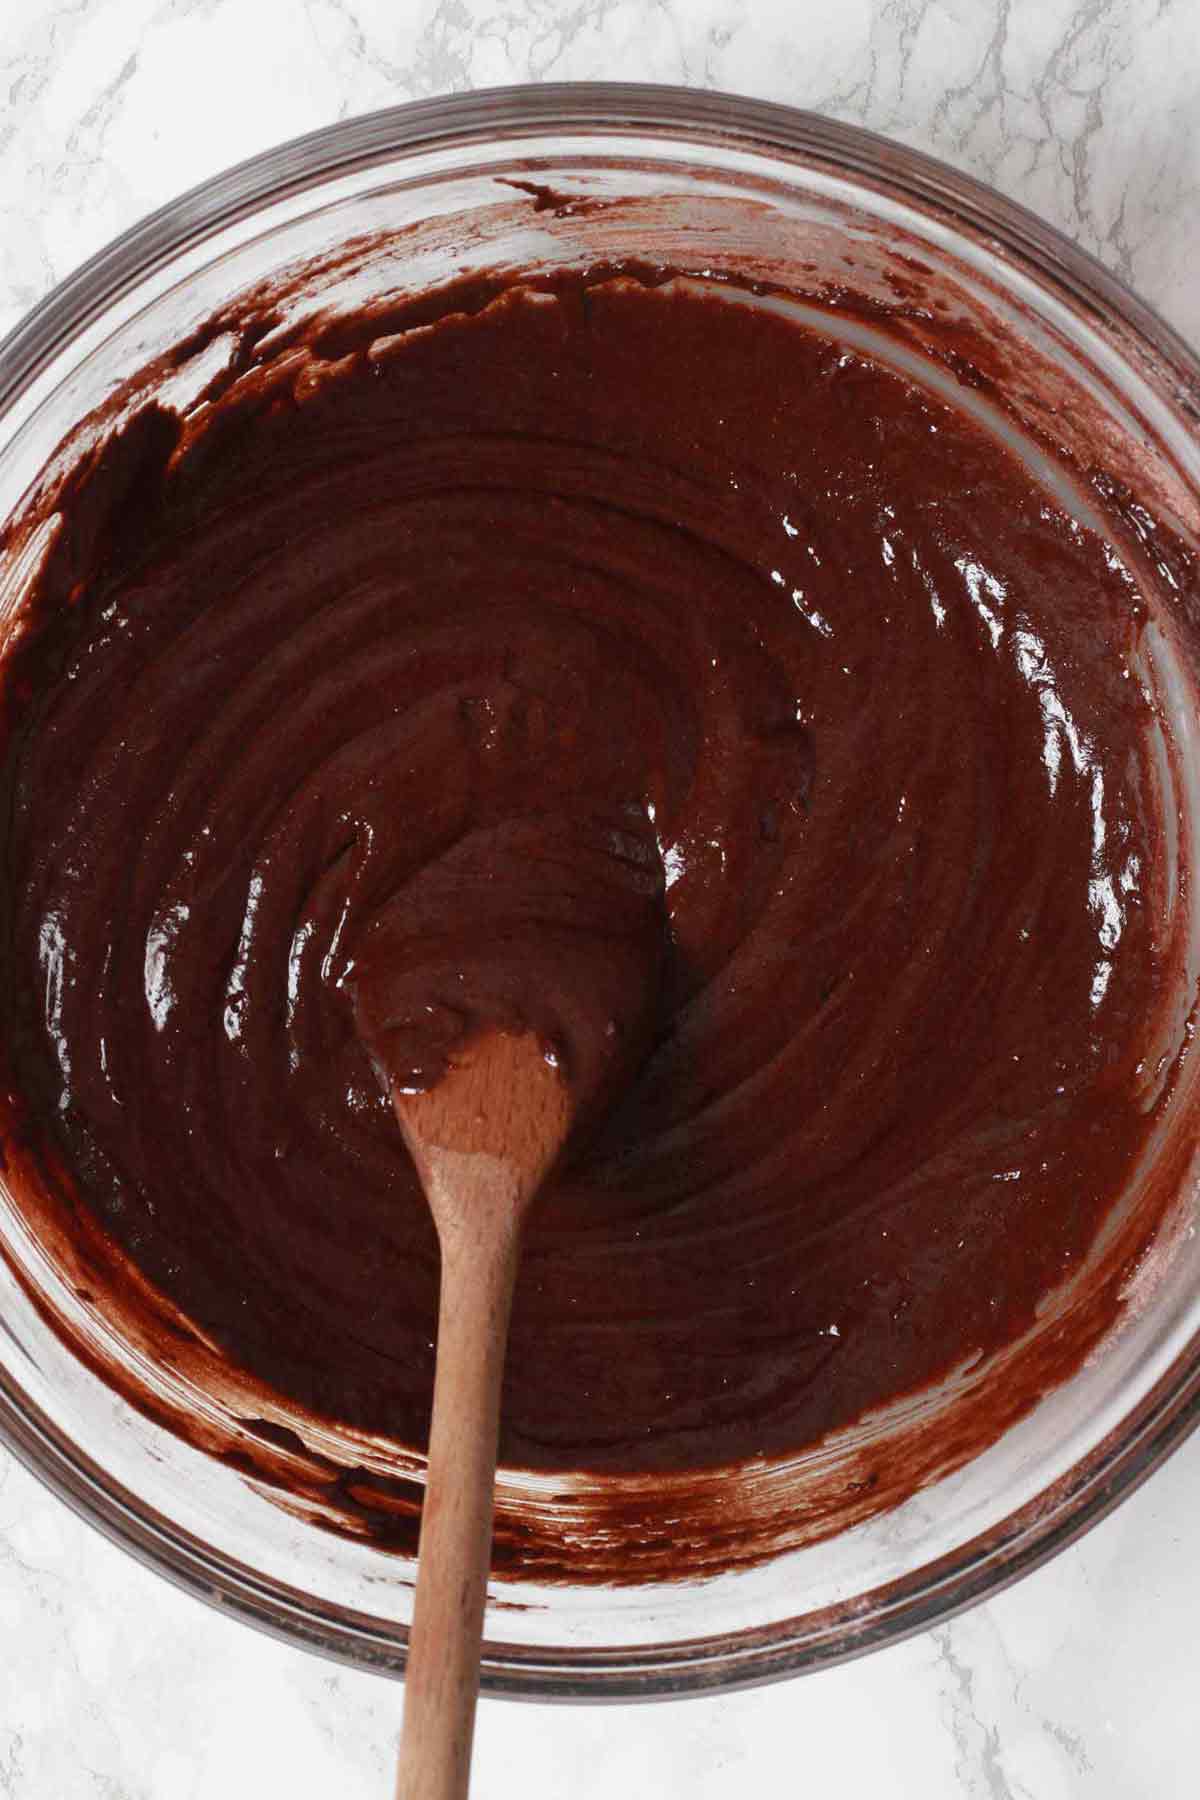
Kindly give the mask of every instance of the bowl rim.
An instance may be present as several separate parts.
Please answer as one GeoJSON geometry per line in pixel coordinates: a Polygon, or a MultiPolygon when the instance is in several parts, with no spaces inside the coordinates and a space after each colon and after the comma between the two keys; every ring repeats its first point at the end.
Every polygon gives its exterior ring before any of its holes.
{"type": "MultiPolygon", "coordinates": [[[[401,104],[336,122],[242,161],[145,216],[67,276],[0,340],[0,422],[67,341],[83,332],[135,281],[260,208],[387,158],[502,142],[506,136],[576,133],[597,139],[627,134],[706,146],[743,147],[880,185],[924,211],[992,240],[1093,319],[1147,342],[1193,395],[1200,395],[1200,362],[1182,337],[1115,274],[1038,215],[964,172],[880,134],[805,110],[711,90],[652,84],[578,82],[489,88],[401,104]]],[[[1099,1521],[1153,1472],[1200,1421],[1200,1337],[1193,1337],[1138,1405],[1053,1487],[944,1557],[858,1598],[853,1615],[837,1607],[737,1633],[620,1650],[536,1649],[502,1643],[484,1644],[483,1692],[546,1701],[655,1699],[747,1687],[842,1662],[939,1624],[1043,1564],[1099,1521]]],[[[0,1369],[0,1442],[79,1516],[178,1587],[281,1639],[360,1667],[401,1674],[405,1655],[403,1626],[385,1637],[374,1621],[283,1586],[212,1550],[146,1506],[74,1446],[0,1369]]]]}

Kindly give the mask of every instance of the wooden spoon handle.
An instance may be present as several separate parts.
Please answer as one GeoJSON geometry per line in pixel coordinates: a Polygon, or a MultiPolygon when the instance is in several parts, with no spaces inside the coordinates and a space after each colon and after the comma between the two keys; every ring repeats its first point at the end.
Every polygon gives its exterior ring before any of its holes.
{"type": "Polygon", "coordinates": [[[505,1206],[490,1229],[481,1214],[472,1232],[443,1232],[437,1357],[426,1493],[420,1531],[419,1566],[406,1676],[403,1721],[396,1793],[397,1800],[467,1800],[492,1530],[500,1402],[506,1342],[518,1256],[519,1219],[505,1206]]]}

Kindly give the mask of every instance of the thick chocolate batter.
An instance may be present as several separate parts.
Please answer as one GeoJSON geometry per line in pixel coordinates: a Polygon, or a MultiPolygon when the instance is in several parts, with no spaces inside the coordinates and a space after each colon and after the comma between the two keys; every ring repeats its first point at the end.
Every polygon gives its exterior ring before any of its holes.
{"type": "Polygon", "coordinates": [[[222,1354],[296,1409],[421,1445],[430,1401],[437,1274],[435,1235],[369,1054],[425,1080],[466,1019],[540,994],[578,1077],[595,1076],[637,960],[621,963],[621,922],[664,878],[669,931],[656,1036],[636,1080],[578,1139],[570,1166],[532,1218],[513,1319],[502,1459],[537,1469],[681,1470],[795,1449],[1017,1336],[1091,1246],[1162,1104],[1150,1058],[1174,976],[1148,697],[1135,665],[1145,609],[1124,566],[969,417],[829,335],[690,283],[601,272],[494,290],[463,288],[387,321],[342,322],[259,355],[252,333],[188,424],[151,404],[69,478],[57,505],[65,520],[5,674],[8,729],[2,997],[9,1157],[113,1239],[222,1354]],[[615,931],[614,988],[589,1006],[566,975],[581,908],[591,932],[615,931]],[[487,886],[506,924],[480,938],[479,891],[487,886]]]}

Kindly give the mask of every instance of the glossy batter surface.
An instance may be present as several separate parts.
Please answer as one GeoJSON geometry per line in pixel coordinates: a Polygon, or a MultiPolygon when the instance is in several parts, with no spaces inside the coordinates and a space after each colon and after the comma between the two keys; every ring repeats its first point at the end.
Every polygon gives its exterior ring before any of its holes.
{"type": "Polygon", "coordinates": [[[2,1029],[9,1134],[231,1361],[304,1410],[422,1445],[430,1406],[437,1271],[434,1232],[362,1037],[364,970],[375,994],[366,1034],[435,1021],[407,1055],[417,1076],[472,1011],[452,999],[458,973],[476,998],[518,971],[524,993],[550,993],[577,1068],[618,1008],[559,1004],[574,909],[620,908],[575,851],[577,822],[629,833],[627,870],[663,874],[669,930],[655,1037],[640,1072],[533,1215],[515,1304],[502,1457],[539,1469],[678,1470],[796,1448],[1016,1336],[1089,1248],[1154,1122],[1144,1061],[1172,974],[1157,919],[1165,880],[1149,741],[1155,713],[1133,666],[1143,607],[1121,564],[968,417],[835,338],[696,287],[596,277],[427,302],[416,327],[340,326],[282,355],[237,367],[187,425],[152,406],[67,484],[62,531],[8,674],[2,1029]],[[481,939],[469,889],[499,879],[512,928],[481,939]]]}

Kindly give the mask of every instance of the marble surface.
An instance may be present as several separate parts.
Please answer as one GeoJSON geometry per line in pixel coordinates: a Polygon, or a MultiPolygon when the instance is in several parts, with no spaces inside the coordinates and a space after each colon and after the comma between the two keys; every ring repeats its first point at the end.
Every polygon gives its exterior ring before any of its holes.
{"type": "MultiPolygon", "coordinates": [[[[186,186],[276,141],[363,109],[468,86],[536,79],[635,78],[716,86],[809,106],[882,130],[967,168],[1041,211],[1130,280],[1191,339],[1200,341],[1200,289],[1190,267],[1200,216],[1200,9],[1190,0],[68,0],[3,0],[0,32],[0,332],[101,243],[186,186]]],[[[1192,1800],[1200,1789],[1198,1436],[1106,1523],[1044,1570],[950,1625],[846,1668],[752,1694],[641,1709],[551,1709],[486,1702],[480,1715],[475,1792],[479,1800],[675,1796],[707,1800],[746,1792],[837,1800],[1192,1800]]],[[[383,1800],[402,1691],[278,1646],[180,1595],[105,1543],[0,1453],[0,1795],[12,1800],[193,1800],[210,1795],[383,1800]]]]}

